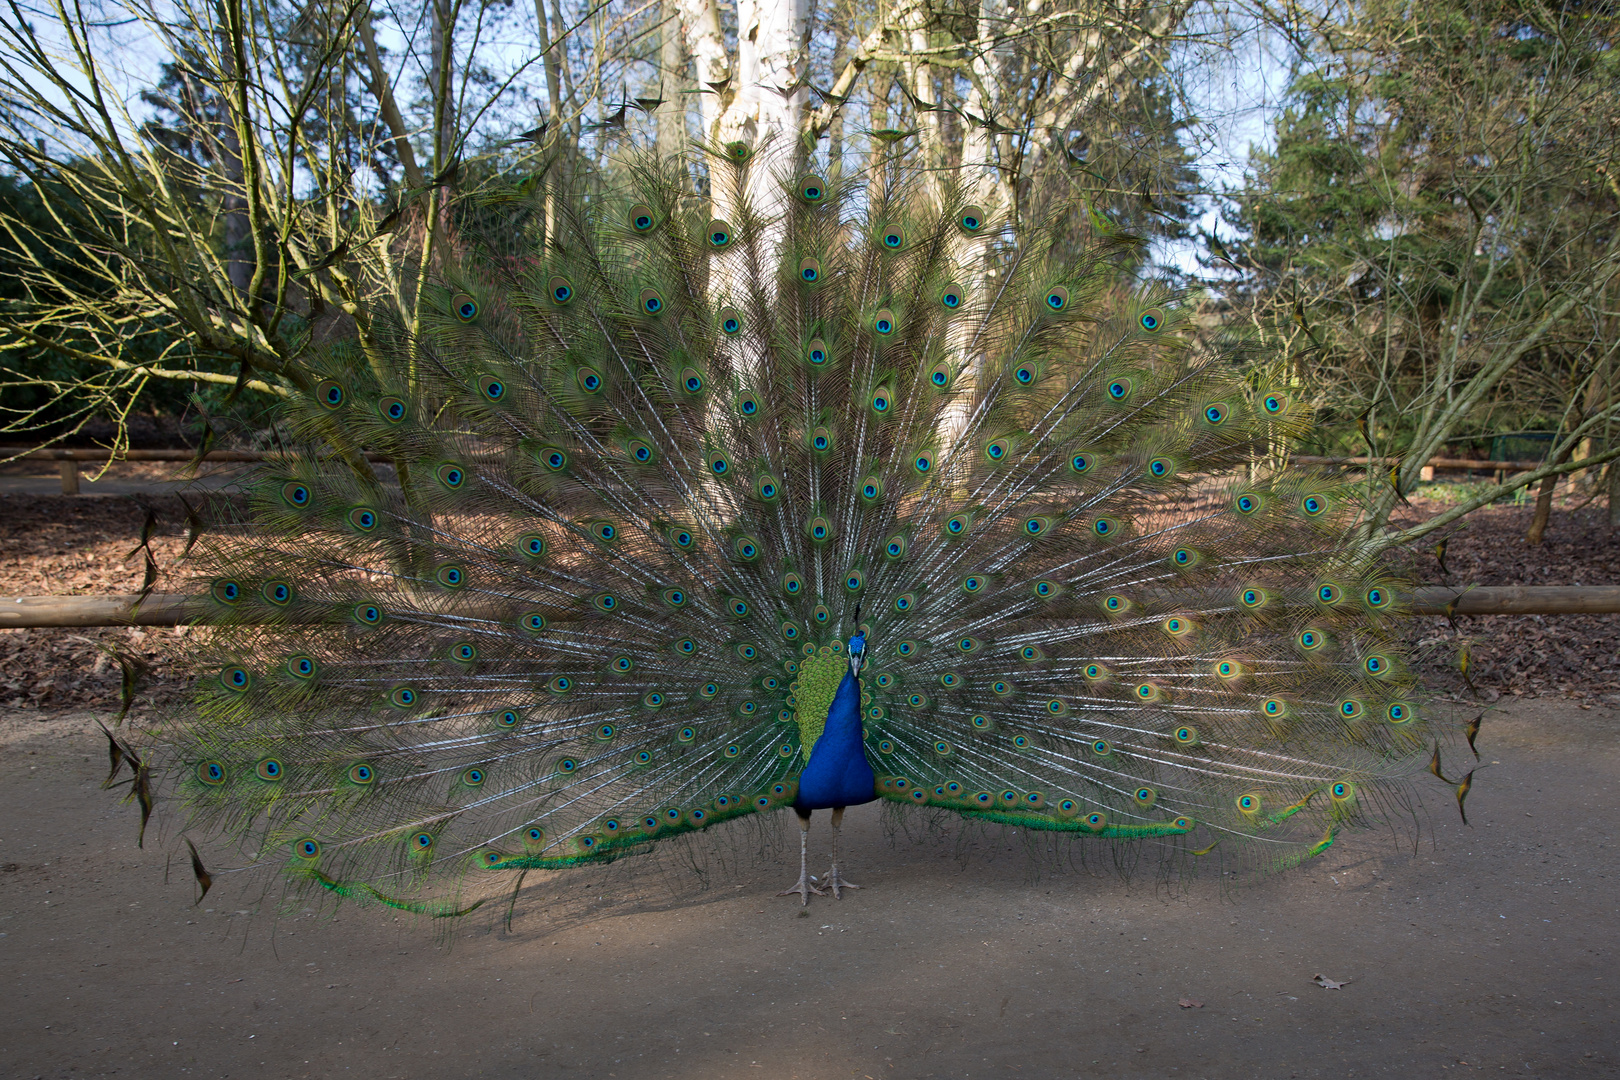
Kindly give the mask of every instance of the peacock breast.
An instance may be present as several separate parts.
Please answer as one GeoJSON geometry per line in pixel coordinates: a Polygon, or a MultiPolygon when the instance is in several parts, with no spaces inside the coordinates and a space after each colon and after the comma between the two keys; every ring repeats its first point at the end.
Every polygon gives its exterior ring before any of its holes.
{"type": "Polygon", "coordinates": [[[829,707],[825,726],[813,745],[808,762],[800,776],[796,808],[809,810],[861,804],[875,800],[875,774],[866,758],[860,711],[861,686],[854,673],[846,672],[829,707]]]}

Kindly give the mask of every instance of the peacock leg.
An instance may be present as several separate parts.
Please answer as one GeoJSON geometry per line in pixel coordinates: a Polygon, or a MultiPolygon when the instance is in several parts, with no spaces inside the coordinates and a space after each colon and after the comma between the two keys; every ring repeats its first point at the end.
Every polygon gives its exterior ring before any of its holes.
{"type": "Polygon", "coordinates": [[[841,899],[840,888],[859,889],[860,887],[841,878],[838,867],[838,839],[845,807],[834,807],[832,813],[832,867],[821,883],[831,888],[835,898],[841,899]]]}
{"type": "Polygon", "coordinates": [[[812,812],[794,807],[799,819],[801,831],[801,872],[798,883],[776,895],[783,896],[797,894],[802,896],[802,906],[807,906],[809,894],[825,895],[824,891],[811,883],[812,879],[807,875],[807,850],[808,834],[812,812]]]}

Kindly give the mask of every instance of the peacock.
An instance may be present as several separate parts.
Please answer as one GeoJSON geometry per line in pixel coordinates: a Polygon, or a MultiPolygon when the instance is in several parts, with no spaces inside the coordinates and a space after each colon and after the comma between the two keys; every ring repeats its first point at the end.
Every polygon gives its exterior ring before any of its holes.
{"type": "Polygon", "coordinates": [[[850,175],[740,142],[624,161],[576,191],[551,182],[480,195],[453,208],[441,257],[420,281],[414,316],[316,353],[307,378],[287,379],[282,451],[248,478],[245,510],[205,534],[189,559],[213,629],[190,637],[196,684],[184,713],[153,727],[169,791],[192,829],[222,836],[294,888],[436,916],[460,915],[529,872],[609,862],[702,829],[791,809],[800,827],[799,901],[848,889],[836,846],[844,808],[875,801],[1105,845],[1152,845],[1169,857],[1278,869],[1321,854],[1344,828],[1381,820],[1425,761],[1435,728],[1401,644],[1402,590],[1365,542],[1355,489],[1339,477],[1284,466],[1283,449],[1309,427],[1313,410],[1295,381],[1266,384],[1245,342],[1205,332],[1175,289],[1127,273],[1132,242],[1117,235],[1076,243],[1057,212],[1015,228],[938,175],[910,169],[899,153],[850,175]],[[815,810],[831,811],[832,870],[809,875],[807,836],[815,810]]]}

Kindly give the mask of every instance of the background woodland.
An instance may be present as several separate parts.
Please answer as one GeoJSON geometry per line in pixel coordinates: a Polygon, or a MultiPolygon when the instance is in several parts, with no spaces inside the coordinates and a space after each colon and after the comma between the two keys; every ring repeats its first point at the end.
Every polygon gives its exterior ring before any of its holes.
{"type": "MultiPolygon", "coordinates": [[[[1559,478],[1620,514],[1620,194],[1620,14],[1611,3],[1337,0],[1313,3],[1081,0],[782,0],[536,0],[531,4],[477,1],[57,0],[36,8],[11,0],[0,14],[0,420],[10,445],[271,446],[266,406],[309,381],[324,347],[372,335],[380,319],[411,326],[422,282],[457,244],[460,216],[498,192],[591,199],[633,149],[670,154],[689,140],[750,143],[786,176],[809,167],[851,174],[885,154],[903,154],[937,181],[959,184],[1010,228],[1049,227],[1077,248],[1102,238],[1139,237],[1120,278],[1174,277],[1209,331],[1251,338],[1255,385],[1284,379],[1315,403],[1320,423],[1305,453],[1375,456],[1365,487],[1372,534],[1408,542],[1515,492],[1550,503],[1559,478]],[[1445,512],[1414,525],[1391,520],[1433,456],[1544,458],[1543,467],[1458,489],[1445,512]]],[[[688,169],[694,197],[708,197],[701,170],[688,169]]]]}

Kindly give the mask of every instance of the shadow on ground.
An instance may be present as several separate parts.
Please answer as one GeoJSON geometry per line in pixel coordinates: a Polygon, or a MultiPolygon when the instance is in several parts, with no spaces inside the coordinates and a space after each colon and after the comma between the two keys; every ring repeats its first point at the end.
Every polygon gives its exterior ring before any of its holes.
{"type": "MultiPolygon", "coordinates": [[[[21,1077],[620,1077],[624,1078],[1193,1077],[1441,1076],[1464,1072],[1555,1077],[1614,1076],[1620,1052],[1616,984],[1620,713],[1546,701],[1515,703],[1486,719],[1467,828],[1458,823],[1447,789],[1430,785],[1432,818],[1417,850],[1386,835],[1358,835],[1295,872],[1232,890],[1205,878],[1175,889],[1075,871],[1034,873],[1017,836],[986,832],[963,854],[946,836],[887,836],[873,806],[849,813],[845,869],[865,890],[800,907],[772,894],[794,875],[781,856],[734,871],[711,859],[706,887],[672,860],[619,868],[582,894],[579,877],[532,884],[517,901],[510,930],[491,918],[463,928],[447,946],[425,924],[374,909],[272,919],[227,879],[199,907],[179,837],[157,836],[137,851],[133,810],[99,788],[106,757],[89,717],[0,717],[0,1074],[21,1077]],[[1326,991],[1311,980],[1319,974],[1348,985],[1326,991]]],[[[825,863],[827,832],[816,829],[817,866],[825,863]]]]}

